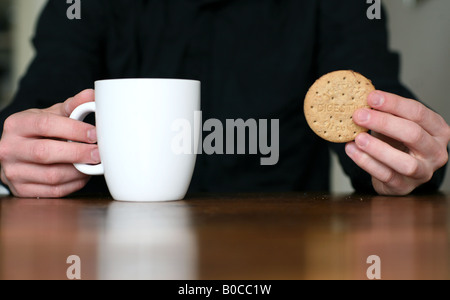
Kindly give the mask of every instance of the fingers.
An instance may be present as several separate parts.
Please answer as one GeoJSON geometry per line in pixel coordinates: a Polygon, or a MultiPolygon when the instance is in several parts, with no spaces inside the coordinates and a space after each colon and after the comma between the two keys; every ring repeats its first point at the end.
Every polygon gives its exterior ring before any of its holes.
{"type": "Polygon", "coordinates": [[[95,127],[92,125],[65,117],[39,110],[30,110],[25,112],[13,115],[5,121],[4,134],[12,134],[24,137],[34,138],[35,137],[41,138],[43,137],[69,140],[87,143],[93,143],[97,142],[97,137],[95,127]]]}
{"type": "Polygon", "coordinates": [[[355,143],[348,143],[345,149],[348,156],[359,166],[368,173],[379,180],[386,183],[391,181],[395,178],[395,173],[393,170],[382,163],[374,159],[369,155],[363,151],[361,151],[355,143]]]}
{"type": "Polygon", "coordinates": [[[17,189],[10,189],[14,196],[24,198],[62,198],[67,196],[82,189],[87,183],[89,179],[83,179],[77,181],[71,182],[61,185],[57,185],[53,186],[36,184],[23,184],[18,186],[17,189]]]}
{"type": "Polygon", "coordinates": [[[97,145],[44,139],[16,138],[3,141],[0,150],[0,157],[2,164],[9,163],[28,162],[28,163],[49,165],[65,163],[70,164],[76,163],[97,164],[101,162],[97,145]]]}
{"type": "Polygon", "coordinates": [[[419,125],[410,120],[379,111],[366,109],[359,109],[353,116],[355,123],[359,125],[392,138],[406,145],[410,149],[420,153],[423,157],[438,155],[437,151],[440,151],[440,147],[435,146],[437,143],[435,139],[419,125]]]}
{"type": "MultiPolygon", "coordinates": [[[[425,170],[425,166],[412,156],[391,146],[380,140],[366,133],[363,133],[358,135],[355,141],[358,148],[369,156],[373,158],[378,162],[386,166],[399,174],[416,179],[423,179],[433,172],[425,170]]],[[[379,178],[382,182],[382,178],[390,177],[385,174],[379,178]]],[[[360,161],[361,165],[365,164],[360,161]]]]}
{"type": "Polygon", "coordinates": [[[9,187],[15,196],[22,197],[62,197],[72,193],[84,187],[90,177],[77,171],[72,163],[79,163],[96,164],[100,163],[95,127],[89,124],[68,118],[74,109],[84,103],[94,101],[95,95],[93,90],[85,90],[67,101],[42,110],[33,109],[17,113],[9,117],[4,123],[3,134],[0,143],[1,180],[9,187]],[[67,142],[68,139],[75,142],[67,142]]]}
{"type": "Polygon", "coordinates": [[[417,124],[432,136],[437,136],[448,135],[449,127],[443,118],[438,114],[429,109],[418,101],[401,97],[397,95],[380,91],[375,91],[370,94],[368,98],[368,104],[374,109],[385,112],[410,121],[417,124]]]}
{"type": "Polygon", "coordinates": [[[406,178],[386,165],[375,159],[364,151],[360,150],[356,144],[353,142],[347,144],[345,149],[348,156],[360,167],[372,176],[372,180],[374,183],[374,188],[379,194],[390,195],[405,195],[411,192],[415,187],[414,185],[408,184],[406,178]]]}
{"type": "Polygon", "coordinates": [[[448,161],[447,145],[450,139],[450,128],[442,117],[417,101],[380,91],[375,91],[368,96],[368,103],[373,109],[361,109],[356,111],[353,116],[355,123],[372,131],[372,135],[364,133],[357,136],[354,143],[349,143],[346,147],[346,152],[353,161],[372,176],[372,182],[376,191],[381,194],[404,195],[409,193],[422,184],[429,181],[432,177],[434,172],[448,161]]]}
{"type": "Polygon", "coordinates": [[[365,133],[363,133],[357,136],[355,142],[347,144],[345,149],[348,156],[361,168],[371,175],[374,188],[379,194],[388,195],[405,195],[410,193],[418,186],[430,180],[433,175],[434,169],[428,164],[406,153],[395,148],[381,140],[365,133]]]}
{"type": "Polygon", "coordinates": [[[45,166],[35,164],[21,163],[15,163],[13,168],[3,168],[2,171],[4,177],[3,180],[16,185],[19,184],[37,184],[54,186],[84,179],[88,176],[81,173],[71,164],[61,164],[45,166]]]}
{"type": "Polygon", "coordinates": [[[1,169],[1,178],[4,183],[8,185],[13,195],[17,197],[30,198],[44,197],[51,198],[62,198],[83,188],[88,182],[90,177],[80,173],[72,166],[63,165],[47,166],[42,166],[36,165],[32,166],[25,164],[17,164],[13,168],[1,169]],[[25,178],[22,174],[27,174],[25,178]]]}
{"type": "Polygon", "coordinates": [[[81,144],[80,143],[51,140],[42,140],[37,139],[33,140],[28,140],[23,143],[24,150],[17,153],[16,159],[20,161],[47,165],[51,164],[68,163],[68,164],[75,163],[97,164],[100,163],[100,159],[97,145],[81,144]]]}

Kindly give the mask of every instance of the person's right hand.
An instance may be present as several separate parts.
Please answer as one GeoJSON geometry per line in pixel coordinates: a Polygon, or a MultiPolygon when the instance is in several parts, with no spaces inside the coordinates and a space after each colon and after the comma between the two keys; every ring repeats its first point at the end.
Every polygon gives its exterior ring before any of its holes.
{"type": "Polygon", "coordinates": [[[74,97],[43,110],[31,109],[11,115],[5,122],[0,145],[1,181],[9,187],[14,196],[32,198],[59,198],[64,197],[81,189],[86,185],[90,177],[81,173],[72,164],[79,163],[96,164],[100,162],[99,152],[96,143],[97,139],[95,127],[89,124],[70,119],[70,115],[75,108],[84,103],[94,101],[94,90],[85,90],[74,97]]]}

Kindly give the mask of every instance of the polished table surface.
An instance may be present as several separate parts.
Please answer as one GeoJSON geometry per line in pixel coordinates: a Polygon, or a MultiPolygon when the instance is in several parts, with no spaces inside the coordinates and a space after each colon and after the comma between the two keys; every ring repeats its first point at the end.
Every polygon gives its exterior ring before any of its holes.
{"type": "Polygon", "coordinates": [[[58,199],[32,199],[0,198],[0,279],[67,279],[67,271],[72,265],[67,259],[74,254],[78,257],[81,279],[211,279],[216,280],[239,279],[367,279],[368,270],[375,266],[382,279],[450,279],[450,196],[443,194],[402,197],[392,197],[298,193],[282,194],[228,194],[191,196],[182,201],[150,203],[128,203],[97,197],[58,199]],[[379,260],[367,260],[375,255],[379,260]]]}

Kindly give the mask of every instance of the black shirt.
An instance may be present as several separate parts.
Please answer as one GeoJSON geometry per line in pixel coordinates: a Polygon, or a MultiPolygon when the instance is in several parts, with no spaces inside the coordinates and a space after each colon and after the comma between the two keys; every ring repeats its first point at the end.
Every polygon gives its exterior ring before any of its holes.
{"type": "MultiPolygon", "coordinates": [[[[321,75],[338,69],[352,69],[371,79],[377,89],[415,98],[399,81],[399,56],[389,50],[385,13],[380,20],[369,20],[366,13],[370,5],[363,0],[121,0],[96,0],[82,1],[81,20],[68,20],[66,13],[69,6],[66,1],[50,0],[41,15],[33,41],[37,54],[21,84],[13,103],[1,113],[1,122],[12,113],[30,108],[44,108],[63,101],[84,89],[93,87],[94,81],[100,79],[146,77],[195,79],[202,81],[202,110],[204,119],[216,118],[224,122],[228,119],[280,119],[280,153],[278,165],[260,166],[260,155],[199,155],[191,186],[190,192],[313,191],[329,191],[330,148],[336,152],[345,171],[350,177],[356,191],[373,191],[370,176],[354,164],[345,154],[343,144],[330,144],[314,135],[307,125],[303,112],[303,99],[310,85],[321,75]]],[[[443,178],[443,169],[436,173],[432,181],[421,188],[429,191],[437,189],[443,178]]],[[[96,178],[90,182],[84,191],[106,191],[102,178],[96,178]]]]}

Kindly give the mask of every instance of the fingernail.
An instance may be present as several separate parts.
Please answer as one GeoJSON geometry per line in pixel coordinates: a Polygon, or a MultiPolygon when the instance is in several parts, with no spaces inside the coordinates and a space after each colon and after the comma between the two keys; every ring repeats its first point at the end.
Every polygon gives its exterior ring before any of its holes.
{"type": "Polygon", "coordinates": [[[369,121],[370,117],[370,111],[366,109],[362,109],[358,111],[357,116],[357,120],[360,122],[365,122],[369,121]]]}
{"type": "Polygon", "coordinates": [[[369,104],[373,107],[379,107],[383,105],[385,100],[384,96],[377,92],[373,92],[375,93],[372,93],[369,100],[369,104]]]}
{"type": "Polygon", "coordinates": [[[97,136],[96,129],[90,129],[87,134],[88,138],[88,141],[93,143],[97,142],[97,136]]]}
{"type": "Polygon", "coordinates": [[[345,148],[347,155],[352,156],[357,151],[356,146],[354,143],[349,143],[351,144],[348,144],[345,148]]]}
{"type": "Polygon", "coordinates": [[[100,157],[99,150],[97,149],[95,149],[91,151],[91,159],[94,161],[92,162],[99,163],[100,161],[100,157]]]}
{"type": "Polygon", "coordinates": [[[357,136],[355,140],[356,144],[361,148],[365,148],[369,143],[369,140],[366,134],[361,134],[357,136]]]}

